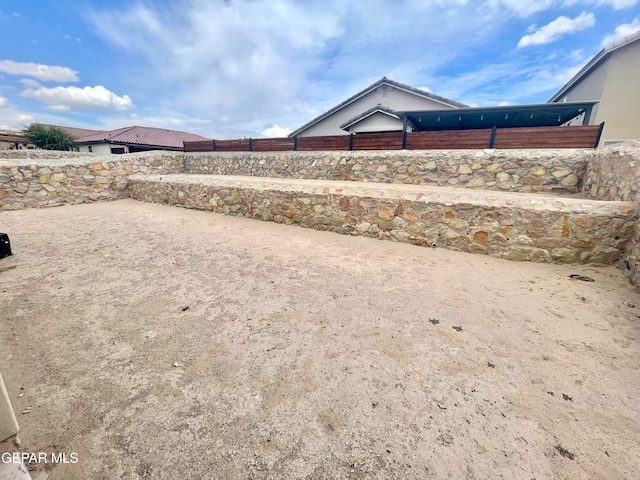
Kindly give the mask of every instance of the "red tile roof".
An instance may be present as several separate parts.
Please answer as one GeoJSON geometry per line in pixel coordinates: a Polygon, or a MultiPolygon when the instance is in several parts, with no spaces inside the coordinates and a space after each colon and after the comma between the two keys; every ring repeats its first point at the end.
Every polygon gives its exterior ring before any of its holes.
{"type": "Polygon", "coordinates": [[[195,134],[186,132],[150,127],[131,126],[109,131],[94,131],[82,136],[78,136],[75,140],[79,143],[108,143],[147,146],[163,148],[182,149],[184,141],[193,141],[210,140],[206,138],[195,134]]]}

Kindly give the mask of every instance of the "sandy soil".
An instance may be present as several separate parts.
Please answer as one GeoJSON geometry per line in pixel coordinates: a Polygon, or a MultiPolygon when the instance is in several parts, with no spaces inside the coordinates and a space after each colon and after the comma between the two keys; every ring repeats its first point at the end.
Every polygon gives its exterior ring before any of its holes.
{"type": "Polygon", "coordinates": [[[10,441],[0,444],[0,451],[77,453],[78,464],[31,464],[33,479],[239,478],[594,479],[636,479],[640,468],[640,295],[615,268],[574,267],[510,262],[488,257],[340,235],[127,200],[117,202],[0,213],[0,230],[9,232],[15,256],[0,260],[0,367],[22,426],[20,448],[10,441]],[[593,284],[568,278],[575,273],[594,277],[593,284]]]}

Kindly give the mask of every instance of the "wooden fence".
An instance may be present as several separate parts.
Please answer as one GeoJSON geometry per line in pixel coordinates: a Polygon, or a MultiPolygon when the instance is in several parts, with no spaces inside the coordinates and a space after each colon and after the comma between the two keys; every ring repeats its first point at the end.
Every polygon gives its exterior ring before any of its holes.
{"type": "Polygon", "coordinates": [[[215,140],[184,142],[184,152],[204,152],[217,151],[221,152],[274,151],[380,150],[479,149],[493,148],[502,149],[590,148],[597,147],[604,124],[587,126],[505,128],[409,132],[363,133],[352,135],[294,137],[259,139],[215,140]]]}

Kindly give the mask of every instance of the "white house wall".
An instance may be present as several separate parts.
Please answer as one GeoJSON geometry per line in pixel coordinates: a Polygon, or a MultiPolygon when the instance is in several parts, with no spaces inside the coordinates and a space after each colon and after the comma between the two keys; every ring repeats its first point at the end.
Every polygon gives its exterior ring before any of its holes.
{"type": "Polygon", "coordinates": [[[635,139],[640,139],[640,123],[638,123],[638,112],[640,112],[640,95],[639,91],[640,79],[640,40],[614,51],[608,62],[610,63],[604,88],[600,99],[600,103],[594,123],[606,122],[602,137],[602,142],[635,139]]]}
{"type": "Polygon", "coordinates": [[[327,117],[300,133],[298,136],[348,135],[348,133],[340,128],[340,125],[370,109],[380,104],[395,110],[428,110],[448,108],[455,108],[435,100],[419,96],[400,89],[398,87],[386,85],[381,86],[327,117]]]}
{"type": "Polygon", "coordinates": [[[98,143],[100,144],[86,145],[81,145],[78,147],[80,152],[90,152],[89,147],[91,147],[91,152],[98,154],[111,154],[111,148],[125,148],[125,153],[128,153],[128,146],[124,145],[113,145],[105,143],[98,143]]]}
{"type": "Polygon", "coordinates": [[[395,118],[383,113],[377,112],[355,124],[349,129],[350,133],[376,132],[395,131],[401,131],[403,126],[402,120],[395,118]]]}
{"type": "MultiPolygon", "coordinates": [[[[609,65],[609,59],[607,59],[578,82],[574,87],[570,89],[564,97],[558,100],[567,102],[578,101],[596,101],[601,98],[607,76],[607,72],[609,65]]],[[[595,104],[593,108],[590,119],[590,124],[600,124],[597,120],[599,104],[595,104]]],[[[583,119],[582,115],[568,123],[568,125],[582,125],[583,119]]]]}

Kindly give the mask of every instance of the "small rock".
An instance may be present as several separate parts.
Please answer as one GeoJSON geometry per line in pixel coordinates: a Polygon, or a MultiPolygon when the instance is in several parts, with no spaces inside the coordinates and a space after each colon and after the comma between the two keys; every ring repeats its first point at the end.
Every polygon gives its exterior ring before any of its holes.
{"type": "Polygon", "coordinates": [[[174,362],[173,365],[174,367],[178,368],[182,366],[182,364],[178,362],[174,362]]]}

